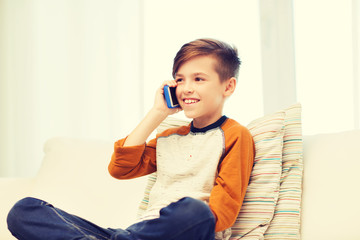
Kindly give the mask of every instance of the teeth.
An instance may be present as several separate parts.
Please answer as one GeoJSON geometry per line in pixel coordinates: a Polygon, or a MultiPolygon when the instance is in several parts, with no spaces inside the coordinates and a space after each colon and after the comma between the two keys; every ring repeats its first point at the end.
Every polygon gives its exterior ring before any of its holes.
{"type": "Polygon", "coordinates": [[[189,99],[185,99],[184,102],[188,104],[195,103],[197,102],[197,100],[189,99]]]}

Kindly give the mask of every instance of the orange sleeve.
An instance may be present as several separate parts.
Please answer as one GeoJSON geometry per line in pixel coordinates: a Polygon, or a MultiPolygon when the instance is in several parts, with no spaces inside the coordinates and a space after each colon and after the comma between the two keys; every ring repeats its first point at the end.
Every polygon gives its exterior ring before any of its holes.
{"type": "Polygon", "coordinates": [[[229,121],[224,124],[223,128],[225,136],[225,153],[219,168],[219,173],[209,199],[209,205],[216,219],[216,224],[215,231],[218,232],[222,231],[232,226],[235,222],[243,202],[252,169],[254,158],[254,144],[253,139],[249,131],[244,127],[240,125],[230,126],[232,121],[229,121]]]}
{"type": "Polygon", "coordinates": [[[117,141],[114,145],[114,152],[108,167],[108,170],[111,176],[118,179],[130,179],[146,175],[156,171],[156,138],[143,145],[126,147],[123,146],[126,138],[117,141]]]}

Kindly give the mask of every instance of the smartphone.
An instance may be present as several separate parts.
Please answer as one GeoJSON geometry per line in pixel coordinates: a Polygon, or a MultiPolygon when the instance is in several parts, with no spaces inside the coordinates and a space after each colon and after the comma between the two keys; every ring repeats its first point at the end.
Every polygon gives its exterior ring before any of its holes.
{"type": "Polygon", "coordinates": [[[167,85],[165,85],[164,88],[164,94],[165,98],[168,108],[175,108],[179,107],[179,104],[176,95],[176,87],[170,87],[167,85]]]}

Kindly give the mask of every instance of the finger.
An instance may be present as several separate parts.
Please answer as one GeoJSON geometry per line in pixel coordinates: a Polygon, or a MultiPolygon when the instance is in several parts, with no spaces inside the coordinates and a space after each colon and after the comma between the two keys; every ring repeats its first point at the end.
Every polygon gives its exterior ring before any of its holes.
{"type": "Polygon", "coordinates": [[[168,81],[164,81],[161,87],[164,88],[165,85],[167,85],[171,87],[176,87],[177,85],[176,81],[174,80],[166,80],[168,81]]]}
{"type": "Polygon", "coordinates": [[[169,80],[169,84],[168,85],[172,87],[176,87],[177,86],[177,82],[174,80],[169,80]]]}

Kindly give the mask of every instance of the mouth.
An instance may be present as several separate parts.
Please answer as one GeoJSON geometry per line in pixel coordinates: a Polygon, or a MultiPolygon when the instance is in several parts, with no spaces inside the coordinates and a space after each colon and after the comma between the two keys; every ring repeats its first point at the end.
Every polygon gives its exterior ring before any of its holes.
{"type": "Polygon", "coordinates": [[[187,98],[183,99],[183,102],[186,104],[194,104],[200,101],[199,99],[190,98],[187,98]]]}

